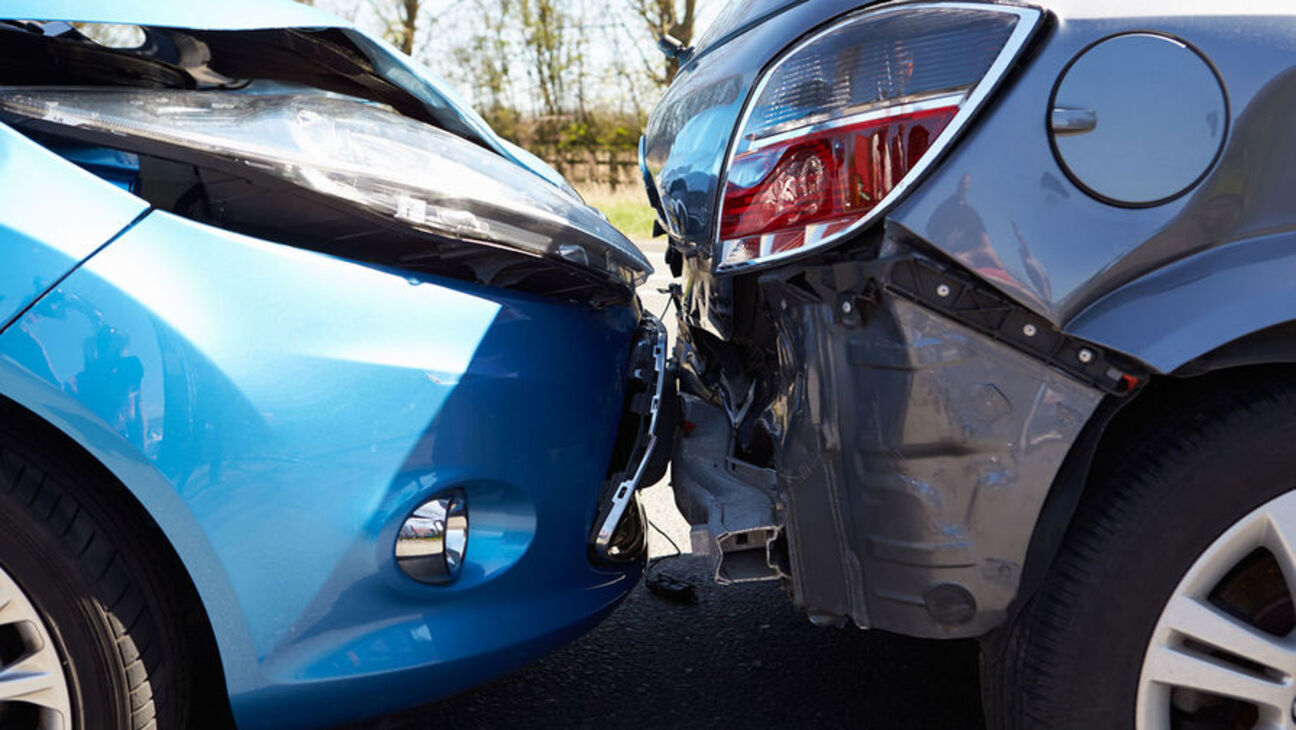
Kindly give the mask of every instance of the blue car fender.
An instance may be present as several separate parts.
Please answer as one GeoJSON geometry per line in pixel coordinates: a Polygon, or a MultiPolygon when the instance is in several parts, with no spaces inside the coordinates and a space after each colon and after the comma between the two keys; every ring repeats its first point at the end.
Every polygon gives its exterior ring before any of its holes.
{"type": "Polygon", "coordinates": [[[236,719],[242,728],[328,725],[436,699],[505,671],[569,641],[612,608],[637,580],[639,565],[599,566],[587,559],[588,538],[621,415],[629,351],[638,316],[628,307],[594,307],[369,266],[251,238],[154,211],[71,273],[0,335],[0,392],[66,433],[116,475],[162,529],[184,564],[211,619],[236,719]],[[453,488],[466,494],[471,522],[464,568],[456,581],[440,587],[415,583],[396,568],[391,550],[399,524],[421,502],[453,488]]]}
{"type": "Polygon", "coordinates": [[[0,330],[65,274],[144,213],[148,207],[144,201],[95,176],[86,175],[81,169],[0,123],[0,164],[5,180],[0,197],[0,265],[0,330]]]}

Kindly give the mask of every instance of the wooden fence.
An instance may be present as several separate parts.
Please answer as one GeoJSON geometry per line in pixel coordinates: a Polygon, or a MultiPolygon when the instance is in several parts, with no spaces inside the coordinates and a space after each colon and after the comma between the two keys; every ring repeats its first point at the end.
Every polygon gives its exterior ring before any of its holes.
{"type": "Polygon", "coordinates": [[[560,150],[555,147],[536,146],[529,150],[550,164],[576,186],[596,185],[605,186],[615,189],[626,186],[642,187],[642,180],[638,166],[637,151],[630,149],[560,150]]]}

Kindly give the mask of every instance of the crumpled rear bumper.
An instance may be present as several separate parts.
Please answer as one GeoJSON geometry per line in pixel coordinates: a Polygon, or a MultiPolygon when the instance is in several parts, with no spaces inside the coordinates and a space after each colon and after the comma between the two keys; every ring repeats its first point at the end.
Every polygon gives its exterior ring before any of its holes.
{"type": "Polygon", "coordinates": [[[671,468],[677,504],[692,525],[694,550],[714,554],[720,582],[781,578],[815,622],[838,623],[848,618],[861,626],[931,637],[978,636],[998,626],[1016,595],[1037,517],[1061,464],[1104,393],[1040,359],[887,289],[872,285],[880,263],[817,271],[789,283],[800,271],[774,272],[760,279],[761,295],[776,314],[778,364],[774,394],[767,403],[730,403],[718,395],[726,377],[685,330],[675,354],[688,371],[681,379],[683,423],[671,468]],[[753,464],[739,455],[738,423],[749,408],[774,443],[769,463],[753,464]]]}

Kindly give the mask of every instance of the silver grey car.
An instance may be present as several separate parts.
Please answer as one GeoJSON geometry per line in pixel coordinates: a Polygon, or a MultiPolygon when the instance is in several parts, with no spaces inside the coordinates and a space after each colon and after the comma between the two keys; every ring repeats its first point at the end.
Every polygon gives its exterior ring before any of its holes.
{"type": "Polygon", "coordinates": [[[762,0],[731,4],[694,48],[675,48],[682,70],[649,122],[641,150],[645,179],[669,248],[681,334],[675,352],[681,423],[672,455],[675,500],[692,525],[694,549],[712,554],[720,583],[778,580],[814,623],[879,629],[922,637],[982,639],[985,712],[994,728],[1292,728],[1296,685],[1296,196],[1296,7],[1289,2],[1090,1],[861,3],[857,0],[762,0]]]}

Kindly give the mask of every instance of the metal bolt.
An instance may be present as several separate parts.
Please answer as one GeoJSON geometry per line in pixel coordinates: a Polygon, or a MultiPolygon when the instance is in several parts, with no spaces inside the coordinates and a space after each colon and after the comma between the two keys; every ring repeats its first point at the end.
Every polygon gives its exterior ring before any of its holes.
{"type": "Polygon", "coordinates": [[[1022,329],[1023,334],[1028,337],[1034,337],[1037,333],[1037,329],[1035,325],[1027,323],[1029,324],[1024,325],[1022,329]]]}
{"type": "Polygon", "coordinates": [[[936,292],[939,297],[944,298],[950,296],[951,290],[949,286],[945,284],[941,284],[936,288],[936,292]]]}
{"type": "Polygon", "coordinates": [[[1088,364],[1094,359],[1094,353],[1088,349],[1081,349],[1078,353],[1078,358],[1081,363],[1088,364]]]}
{"type": "Polygon", "coordinates": [[[844,314],[849,314],[853,311],[853,307],[852,303],[848,300],[844,300],[841,304],[841,309],[844,314]]]}

